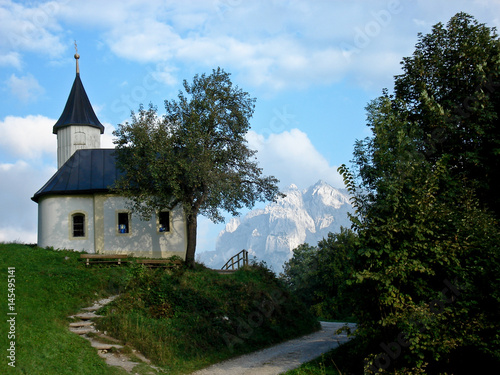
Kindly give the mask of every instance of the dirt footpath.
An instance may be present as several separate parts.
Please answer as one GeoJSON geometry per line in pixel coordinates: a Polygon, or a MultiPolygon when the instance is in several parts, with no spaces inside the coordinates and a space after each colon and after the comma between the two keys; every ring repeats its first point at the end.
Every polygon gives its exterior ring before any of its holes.
{"type": "Polygon", "coordinates": [[[336,335],[335,331],[345,325],[347,325],[353,329],[356,325],[348,323],[339,323],[321,322],[322,329],[318,332],[285,342],[267,349],[252,353],[213,365],[205,369],[193,373],[192,375],[276,375],[298,367],[303,363],[307,362],[336,347],[341,343],[348,341],[347,334],[336,335]]]}

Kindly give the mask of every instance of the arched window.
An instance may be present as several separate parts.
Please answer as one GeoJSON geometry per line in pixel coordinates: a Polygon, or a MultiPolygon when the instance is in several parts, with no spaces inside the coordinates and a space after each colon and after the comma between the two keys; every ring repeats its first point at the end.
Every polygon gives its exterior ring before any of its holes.
{"type": "Polygon", "coordinates": [[[72,220],[72,236],[75,237],[85,237],[85,214],[81,213],[76,213],[71,216],[72,220]]]}

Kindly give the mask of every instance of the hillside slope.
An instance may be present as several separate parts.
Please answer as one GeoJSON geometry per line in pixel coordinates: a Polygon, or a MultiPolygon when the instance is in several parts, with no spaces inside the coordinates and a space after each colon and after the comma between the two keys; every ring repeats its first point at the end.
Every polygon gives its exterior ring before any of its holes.
{"type": "MultiPolygon", "coordinates": [[[[108,367],[87,340],[69,331],[68,324],[71,320],[67,317],[76,313],[83,307],[91,306],[96,299],[113,294],[120,294],[119,298],[97,312],[105,317],[96,320],[97,326],[112,336],[139,350],[157,365],[172,374],[186,373],[241,353],[246,353],[318,329],[319,323],[296,298],[285,290],[273,274],[263,267],[256,266],[227,275],[220,275],[201,266],[194,269],[180,268],[175,270],[149,269],[130,260],[128,264],[85,266],[78,252],[38,248],[24,245],[0,243],[0,271],[4,276],[0,282],[4,295],[0,310],[4,317],[10,317],[9,313],[16,312],[13,336],[9,338],[7,318],[0,327],[0,346],[6,350],[14,343],[14,367],[8,366],[5,356],[0,373],[5,374],[56,375],[98,375],[116,375],[126,373],[120,369],[108,367]],[[16,296],[7,298],[7,292],[16,296]]],[[[134,373],[150,373],[134,369],[134,373]]]]}
{"type": "Polygon", "coordinates": [[[71,251],[58,251],[17,244],[0,244],[0,272],[3,276],[0,281],[3,299],[0,304],[0,312],[5,319],[0,326],[0,347],[4,350],[14,347],[13,365],[8,365],[7,358],[2,356],[0,374],[61,375],[96,375],[125,374],[126,372],[107,366],[87,341],[68,330],[68,316],[86,306],[90,306],[95,299],[120,292],[125,269],[116,267],[110,268],[87,268],[79,260],[79,253],[71,251]],[[14,323],[10,328],[7,324],[7,317],[14,318],[14,323]],[[7,300],[7,290],[13,297],[7,300]],[[6,315],[14,312],[18,315],[6,315]],[[7,328],[11,334],[7,336],[7,328]]]}

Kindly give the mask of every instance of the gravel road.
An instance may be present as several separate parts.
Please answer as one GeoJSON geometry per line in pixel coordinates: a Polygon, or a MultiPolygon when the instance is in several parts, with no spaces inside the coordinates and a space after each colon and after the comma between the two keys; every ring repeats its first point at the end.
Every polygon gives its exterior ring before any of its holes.
{"type": "Polygon", "coordinates": [[[191,375],[276,375],[298,367],[303,363],[307,362],[336,347],[341,343],[348,341],[346,334],[336,335],[335,331],[345,325],[347,325],[353,329],[356,325],[348,323],[339,323],[321,322],[322,329],[320,331],[256,352],[219,363],[193,373],[191,375]]]}

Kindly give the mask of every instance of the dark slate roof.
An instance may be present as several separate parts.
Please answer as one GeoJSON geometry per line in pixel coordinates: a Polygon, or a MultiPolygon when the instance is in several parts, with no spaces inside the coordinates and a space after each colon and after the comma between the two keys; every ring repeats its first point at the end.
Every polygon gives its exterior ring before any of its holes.
{"type": "Polygon", "coordinates": [[[66,162],[39,191],[35,193],[31,199],[38,203],[40,197],[48,195],[70,195],[100,193],[105,193],[110,191],[116,180],[123,174],[116,168],[115,149],[82,149],[76,151],[66,162]]]}
{"type": "Polygon", "coordinates": [[[98,119],[92,107],[81,81],[79,73],[77,73],[69,96],[64,110],[59,119],[53,127],[53,133],[56,134],[59,129],[72,125],[85,125],[94,127],[100,129],[102,135],[104,132],[104,127],[98,119]]]}

